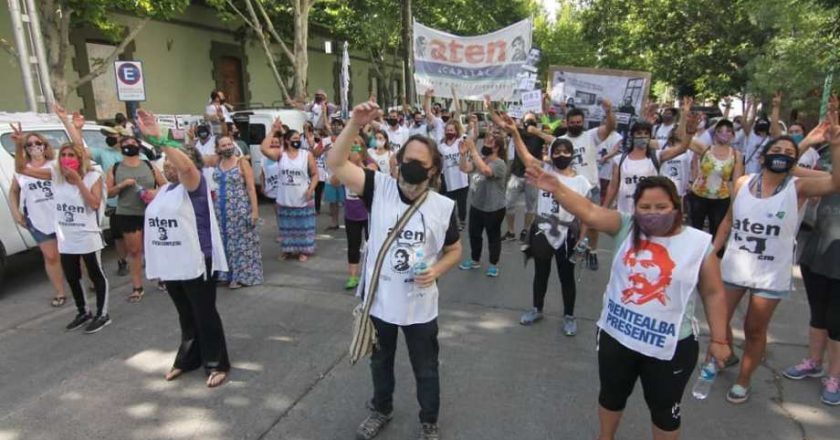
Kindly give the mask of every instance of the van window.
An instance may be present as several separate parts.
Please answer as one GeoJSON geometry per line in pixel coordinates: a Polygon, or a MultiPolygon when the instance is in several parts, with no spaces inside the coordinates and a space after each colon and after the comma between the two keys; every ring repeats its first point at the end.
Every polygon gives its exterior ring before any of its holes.
{"type": "MultiPolygon", "coordinates": [[[[69,142],[69,138],[64,130],[39,130],[38,133],[45,137],[50,145],[55,149],[59,148],[62,144],[69,142]]],[[[0,143],[13,157],[15,152],[16,147],[11,138],[11,133],[4,133],[0,138],[0,143]]]]}
{"type": "Polygon", "coordinates": [[[106,140],[106,136],[98,130],[82,130],[83,138],[88,148],[93,149],[98,148],[105,149],[112,148],[107,145],[106,140]]]}
{"type": "Polygon", "coordinates": [[[248,132],[248,143],[252,145],[260,145],[265,138],[266,134],[266,126],[260,123],[250,124],[248,132]]]}

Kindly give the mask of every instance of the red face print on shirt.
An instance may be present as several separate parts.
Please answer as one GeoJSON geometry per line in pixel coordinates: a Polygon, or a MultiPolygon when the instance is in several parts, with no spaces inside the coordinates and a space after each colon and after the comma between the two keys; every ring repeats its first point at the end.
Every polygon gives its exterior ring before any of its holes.
{"type": "Polygon", "coordinates": [[[668,298],[665,290],[670,286],[675,265],[669,254],[667,249],[663,246],[647,240],[642,240],[638,249],[629,248],[621,260],[629,269],[630,274],[628,278],[630,287],[622,290],[622,302],[643,305],[655,299],[659,301],[662,305],[666,305],[668,298]]]}

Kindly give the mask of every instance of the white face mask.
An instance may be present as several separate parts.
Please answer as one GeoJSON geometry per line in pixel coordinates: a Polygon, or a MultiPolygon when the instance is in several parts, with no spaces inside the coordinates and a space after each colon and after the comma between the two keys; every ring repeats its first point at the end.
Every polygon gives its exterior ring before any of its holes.
{"type": "Polygon", "coordinates": [[[377,140],[376,143],[377,148],[383,148],[386,146],[386,142],[383,140],[377,140]]]}

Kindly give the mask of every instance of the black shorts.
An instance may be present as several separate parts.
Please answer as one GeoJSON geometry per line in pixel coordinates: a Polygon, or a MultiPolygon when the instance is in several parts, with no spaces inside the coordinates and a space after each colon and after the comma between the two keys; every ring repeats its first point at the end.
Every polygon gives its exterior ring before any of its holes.
{"type": "Polygon", "coordinates": [[[144,227],[144,216],[114,214],[110,218],[110,226],[112,237],[115,239],[121,239],[125,233],[130,233],[142,231],[144,227]]]}
{"type": "Polygon", "coordinates": [[[610,411],[621,411],[625,408],[626,402],[633,390],[637,379],[641,379],[644,397],[649,409],[653,425],[664,431],[674,431],[679,429],[681,420],[680,407],[682,396],[698,360],[699,344],[693,335],[678,342],[673,358],[669,362],[647,356],[627,348],[604,331],[598,329],[598,356],[600,385],[599,402],[602,407],[610,411]]]}

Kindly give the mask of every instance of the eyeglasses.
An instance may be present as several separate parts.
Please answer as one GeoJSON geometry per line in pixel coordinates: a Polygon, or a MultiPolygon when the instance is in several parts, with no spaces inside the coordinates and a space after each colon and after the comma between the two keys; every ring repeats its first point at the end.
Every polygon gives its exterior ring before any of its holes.
{"type": "Polygon", "coordinates": [[[45,144],[43,142],[39,141],[35,141],[33,142],[28,142],[26,145],[27,148],[36,147],[43,147],[45,144]]]}

